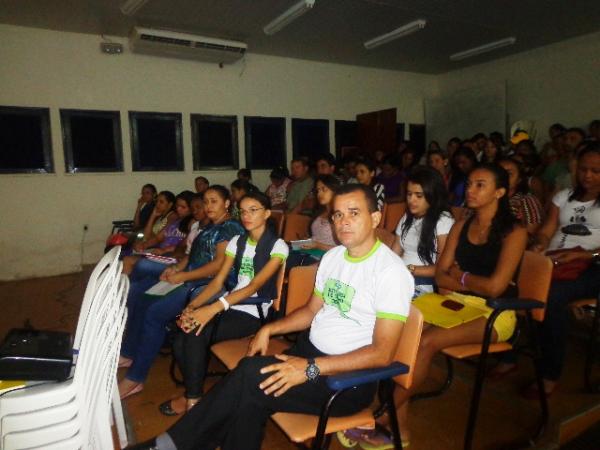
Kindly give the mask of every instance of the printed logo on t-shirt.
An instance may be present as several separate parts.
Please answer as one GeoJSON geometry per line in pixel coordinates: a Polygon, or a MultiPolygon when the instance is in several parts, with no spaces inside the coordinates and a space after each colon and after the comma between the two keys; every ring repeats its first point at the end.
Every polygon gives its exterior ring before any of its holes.
{"type": "Polygon", "coordinates": [[[336,307],[342,317],[353,320],[358,323],[359,322],[347,316],[346,313],[350,311],[353,299],[356,291],[353,287],[334,279],[329,278],[326,283],[323,294],[324,303],[336,307]]]}
{"type": "Polygon", "coordinates": [[[254,273],[253,258],[247,257],[242,257],[239,273],[239,275],[245,276],[251,279],[254,277],[254,273]]]}

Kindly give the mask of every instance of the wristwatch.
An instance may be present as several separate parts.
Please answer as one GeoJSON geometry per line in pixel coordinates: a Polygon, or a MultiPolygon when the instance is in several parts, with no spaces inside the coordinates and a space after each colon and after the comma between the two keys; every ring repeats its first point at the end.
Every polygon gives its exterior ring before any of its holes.
{"type": "Polygon", "coordinates": [[[320,370],[316,363],[314,358],[308,358],[308,363],[305,372],[308,381],[312,382],[316,382],[320,374],[320,370]]]}

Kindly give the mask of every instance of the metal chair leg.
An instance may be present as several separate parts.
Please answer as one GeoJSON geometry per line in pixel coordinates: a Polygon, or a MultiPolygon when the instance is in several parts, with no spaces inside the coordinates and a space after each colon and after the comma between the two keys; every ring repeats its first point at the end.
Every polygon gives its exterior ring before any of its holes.
{"type": "Polygon", "coordinates": [[[600,393],[600,384],[594,384],[591,379],[593,366],[597,357],[597,346],[599,345],[597,341],[600,327],[600,293],[596,303],[596,307],[594,313],[594,318],[592,322],[592,327],[589,338],[584,371],[584,382],[587,390],[591,393],[600,393]]]}
{"type": "Polygon", "coordinates": [[[410,402],[439,396],[446,392],[452,384],[454,376],[454,367],[452,359],[449,356],[445,355],[447,370],[447,375],[445,380],[442,386],[438,389],[433,391],[418,393],[414,395],[410,398],[410,402]]]}
{"type": "Polygon", "coordinates": [[[399,428],[395,404],[393,396],[394,387],[394,383],[392,379],[384,381],[384,388],[386,392],[386,400],[387,410],[390,421],[390,425],[392,433],[392,438],[394,445],[395,450],[402,450],[402,446],[401,433],[399,428]]]}
{"type": "Polygon", "coordinates": [[[531,310],[526,312],[527,316],[528,326],[530,333],[530,340],[532,346],[536,383],[539,394],[540,406],[541,409],[539,425],[533,437],[533,441],[535,441],[541,437],[545,430],[548,422],[549,416],[548,405],[543,382],[543,378],[541,364],[541,350],[537,333],[536,325],[533,320],[531,310]]]}
{"type": "Polygon", "coordinates": [[[486,364],[489,351],[489,346],[491,341],[493,329],[493,325],[497,317],[502,311],[498,310],[494,310],[487,321],[482,345],[482,349],[477,366],[477,371],[470,405],[464,444],[464,449],[469,450],[472,448],[472,444],[482,389],[486,371],[486,364]]]}
{"type": "Polygon", "coordinates": [[[312,444],[312,450],[322,450],[327,447],[323,446],[325,442],[325,432],[327,423],[332,405],[339,395],[346,391],[348,389],[345,389],[334,392],[331,396],[327,402],[322,407],[317,428],[316,434],[312,444]]]}

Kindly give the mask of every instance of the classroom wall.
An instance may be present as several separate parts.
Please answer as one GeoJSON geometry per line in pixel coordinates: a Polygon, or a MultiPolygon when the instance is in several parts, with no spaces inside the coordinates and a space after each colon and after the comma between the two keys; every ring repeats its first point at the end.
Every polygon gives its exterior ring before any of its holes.
{"type": "Polygon", "coordinates": [[[506,98],[507,122],[508,127],[518,120],[536,120],[538,146],[547,141],[547,129],[552,123],[559,122],[568,127],[575,126],[586,128],[591,120],[600,118],[600,104],[599,100],[600,86],[600,33],[594,33],[507,57],[483,64],[443,74],[439,78],[440,95],[448,94],[471,89],[483,85],[506,80],[506,98]]]}
{"type": "MultiPolygon", "coordinates": [[[[397,108],[398,122],[423,123],[423,98],[437,95],[437,77],[426,75],[248,54],[244,61],[221,69],[215,64],[137,55],[128,51],[118,56],[101,54],[99,47],[102,38],[97,36],[4,25],[0,25],[0,105],[15,106],[50,107],[54,165],[56,173],[40,175],[0,175],[0,280],[7,280],[60,274],[79,270],[82,263],[94,263],[101,256],[111,220],[132,217],[141,184],[152,182],[160,189],[169,189],[175,192],[192,188],[194,177],[200,174],[208,177],[212,183],[228,183],[236,177],[233,171],[193,172],[189,113],[238,115],[240,167],[244,167],[243,115],[282,116],[287,118],[287,155],[291,156],[291,117],[330,119],[331,150],[334,150],[334,119],[352,120],[360,113],[393,107],[397,108]],[[124,172],[104,174],[65,174],[59,108],[121,110],[124,172]],[[183,112],[183,129],[185,173],[132,173],[128,115],[128,110],[174,112],[183,112]]],[[[266,187],[269,172],[262,171],[253,175],[259,187],[266,187]]]]}

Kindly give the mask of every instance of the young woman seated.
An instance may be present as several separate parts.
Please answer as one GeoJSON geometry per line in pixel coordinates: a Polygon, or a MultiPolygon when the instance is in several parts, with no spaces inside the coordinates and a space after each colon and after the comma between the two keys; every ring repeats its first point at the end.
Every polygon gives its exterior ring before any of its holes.
{"type": "Polygon", "coordinates": [[[157,194],[156,187],[152,184],[145,184],[142,188],[140,197],[137,202],[136,210],[134,216],[133,223],[134,230],[139,230],[144,228],[150,217],[154,208],[157,194]]]}
{"type": "MultiPolygon", "coordinates": [[[[541,330],[542,370],[545,393],[549,397],[556,389],[563,370],[566,352],[569,320],[568,308],[569,302],[580,299],[595,298],[600,291],[600,194],[600,142],[589,142],[578,152],[577,160],[576,183],[574,189],[566,189],[555,195],[549,208],[547,217],[535,238],[535,244],[532,249],[539,252],[548,252],[555,263],[555,272],[550,287],[544,321],[541,330]],[[572,277],[561,277],[557,275],[570,265],[578,265],[572,277]]],[[[496,378],[512,371],[516,365],[516,359],[512,353],[505,356],[500,364],[492,371],[496,378]]],[[[535,383],[523,393],[529,398],[538,398],[539,394],[535,383]]]]}
{"type": "Polygon", "coordinates": [[[376,195],[378,208],[381,212],[384,206],[385,196],[386,195],[384,185],[381,183],[375,182],[376,174],[376,165],[371,159],[361,159],[357,161],[355,168],[355,172],[358,183],[372,188],[376,195]]]}
{"type": "MultiPolygon", "coordinates": [[[[396,228],[397,237],[392,248],[403,260],[409,270],[417,280],[424,278],[434,279],[436,267],[436,262],[444,249],[448,234],[454,222],[448,206],[448,195],[442,177],[434,168],[417,166],[408,174],[406,196],[407,211],[396,228]]],[[[415,285],[415,296],[433,291],[433,284],[421,282],[415,285]]]]}
{"type": "Polygon", "coordinates": [[[475,153],[469,148],[465,147],[461,147],[452,154],[451,161],[451,165],[452,171],[448,187],[451,206],[461,207],[465,205],[465,196],[467,180],[470,172],[477,163],[477,159],[475,153]]]}
{"type": "Polygon", "coordinates": [[[169,224],[177,220],[177,215],[174,210],[176,198],[174,194],[170,191],[161,191],[158,195],[154,208],[144,228],[143,235],[143,240],[144,242],[154,238],[169,224]]]}
{"type": "Polygon", "coordinates": [[[135,280],[131,283],[128,298],[128,308],[129,312],[126,335],[121,350],[120,367],[129,367],[125,377],[119,384],[119,390],[122,398],[141,391],[146,377],[156,355],[160,349],[165,336],[165,325],[172,320],[185,306],[191,291],[200,286],[206,285],[218,272],[225,260],[225,250],[228,243],[235,235],[244,234],[244,228],[229,216],[230,196],[229,191],[223,186],[213,185],[204,193],[204,207],[210,223],[194,240],[189,254],[176,264],[164,270],[160,275],[160,279],[174,285],[183,284],[163,296],[146,296],[145,292],[160,280],[155,275],[135,280]]]}
{"type": "Polygon", "coordinates": [[[318,207],[313,217],[309,227],[311,241],[305,244],[298,250],[293,251],[290,255],[286,269],[287,273],[292,268],[297,266],[314,264],[318,262],[323,254],[330,249],[338,245],[334,234],[332,220],[331,221],[332,207],[331,203],[336,190],[341,186],[340,182],[338,178],[332,175],[318,175],[316,178],[315,189],[318,207]],[[305,250],[314,250],[309,252],[305,250]]]}
{"type": "Polygon", "coordinates": [[[215,277],[188,305],[181,314],[180,325],[183,332],[178,335],[174,344],[175,355],[183,374],[185,389],[184,396],[161,404],[159,410],[166,415],[175,415],[191,408],[202,396],[209,347],[212,343],[248,336],[255,333],[261,326],[260,316],[257,308],[261,308],[263,317],[267,317],[268,311],[272,301],[277,295],[276,284],[277,274],[288,254],[287,244],[275,234],[267,224],[271,209],[270,201],[264,193],[255,192],[246,195],[240,202],[240,214],[243,225],[247,232],[247,236],[236,236],[229,242],[225,254],[225,262],[215,277]],[[239,304],[248,298],[257,296],[268,300],[263,304],[258,306],[239,304]],[[234,273],[235,287],[227,286],[232,268],[234,273]],[[217,326],[214,319],[220,313],[217,326]]]}
{"type": "MultiPolygon", "coordinates": [[[[164,255],[173,253],[187,235],[192,218],[191,215],[191,200],[194,194],[190,191],[183,191],[176,197],[175,206],[176,220],[172,221],[162,230],[156,235],[148,240],[135,242],[133,246],[134,251],[140,253],[146,252],[156,255],[164,255]]],[[[136,255],[131,255],[123,257],[123,273],[129,275],[132,271],[134,267],[143,257],[136,255]]]]}
{"type": "MultiPolygon", "coordinates": [[[[191,213],[191,220],[185,240],[181,241],[170,256],[180,261],[190,253],[192,244],[197,236],[210,222],[204,211],[204,205],[203,194],[196,194],[192,196],[190,205],[191,213]]],[[[129,276],[130,282],[138,281],[147,277],[154,277],[158,278],[166,268],[165,264],[148,258],[141,258],[134,266],[129,276]]]]}
{"type": "Polygon", "coordinates": [[[543,208],[539,200],[532,194],[529,191],[528,181],[522,165],[518,160],[511,158],[504,158],[497,161],[498,164],[506,170],[509,175],[509,190],[508,194],[509,202],[512,211],[515,216],[526,229],[530,237],[534,236],[542,225],[544,216],[543,208]]]}
{"type": "MultiPolygon", "coordinates": [[[[453,302],[468,306],[475,306],[484,312],[483,317],[449,328],[443,328],[430,324],[437,319],[424,313],[425,324],[414,369],[413,385],[409,391],[398,389],[394,392],[402,435],[408,442],[410,435],[408,424],[408,400],[421,386],[427,378],[433,357],[442,349],[456,345],[481,343],[487,318],[493,311],[485,305],[484,297],[510,297],[517,294],[515,281],[518,267],[526,246],[527,234],[511,213],[508,201],[508,173],[498,165],[482,164],[470,173],[466,185],[466,203],[475,212],[469,218],[456,222],[451,229],[435,271],[435,281],[441,294],[424,294],[421,299],[441,304],[450,293],[453,302]]],[[[505,311],[499,315],[495,323],[492,338],[494,342],[505,341],[512,336],[516,323],[515,311],[505,311]]],[[[386,437],[382,434],[364,432],[357,437],[366,441],[362,448],[385,448],[386,437]]],[[[453,313],[449,308],[445,314],[453,313]]]]}

